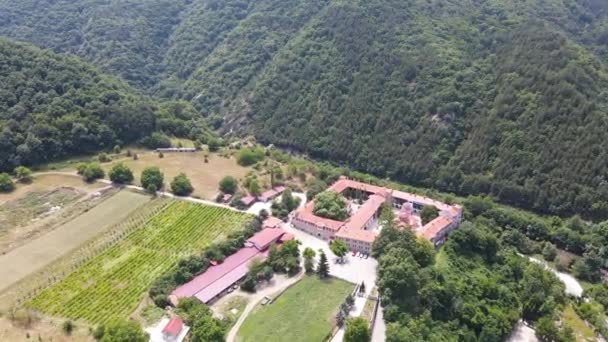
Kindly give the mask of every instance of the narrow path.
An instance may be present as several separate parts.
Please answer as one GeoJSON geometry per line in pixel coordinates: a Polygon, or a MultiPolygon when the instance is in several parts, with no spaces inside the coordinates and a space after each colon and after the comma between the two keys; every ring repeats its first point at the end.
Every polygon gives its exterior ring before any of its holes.
{"type": "MultiPolygon", "coordinates": [[[[196,198],[189,196],[177,196],[169,192],[164,191],[160,191],[156,193],[160,197],[165,197],[174,199],[178,200],[182,200],[190,202],[195,203],[224,208],[229,210],[241,212],[246,212],[235,208],[228,205],[219,203],[213,201],[196,198]]],[[[143,187],[132,185],[121,185],[115,184],[109,180],[105,179],[98,179],[97,182],[118,187],[122,187],[143,192],[148,192],[143,187]]],[[[47,171],[46,171],[44,172],[38,172],[33,174],[33,176],[58,175],[80,177],[76,172],[47,171]]]]}
{"type": "Polygon", "coordinates": [[[283,290],[289,286],[300,280],[303,276],[305,272],[301,272],[298,276],[289,278],[279,284],[265,288],[260,290],[252,297],[250,301],[245,308],[239,318],[235,323],[229,332],[226,338],[226,342],[235,342],[238,331],[249,314],[260,301],[266,296],[271,296],[283,290]]]}

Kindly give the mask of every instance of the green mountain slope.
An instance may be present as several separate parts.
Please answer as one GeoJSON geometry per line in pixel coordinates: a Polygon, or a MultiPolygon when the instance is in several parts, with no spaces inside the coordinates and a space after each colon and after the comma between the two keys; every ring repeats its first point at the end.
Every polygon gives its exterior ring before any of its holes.
{"type": "Polygon", "coordinates": [[[157,131],[183,136],[208,136],[208,130],[193,107],[188,102],[172,101],[159,103],[133,89],[115,77],[102,74],[98,70],[75,57],[60,55],[28,45],[0,39],[0,131],[0,171],[11,171],[15,166],[36,164],[66,156],[92,152],[138,141],[157,131]]]}
{"type": "Polygon", "coordinates": [[[63,52],[74,53],[155,96],[188,100],[202,113],[227,132],[253,133],[262,141],[300,150],[382,176],[462,194],[489,193],[505,202],[547,213],[565,215],[581,213],[593,218],[608,218],[608,185],[606,181],[606,73],[608,54],[608,3],[602,0],[366,0],[179,0],[121,1],[99,0],[0,0],[0,34],[63,52]]]}

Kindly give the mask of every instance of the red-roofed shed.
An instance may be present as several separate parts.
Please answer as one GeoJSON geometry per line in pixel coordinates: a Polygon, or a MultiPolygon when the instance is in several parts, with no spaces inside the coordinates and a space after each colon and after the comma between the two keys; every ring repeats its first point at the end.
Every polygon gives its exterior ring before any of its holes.
{"type": "Polygon", "coordinates": [[[247,241],[255,246],[258,250],[262,251],[267,249],[271,243],[278,241],[285,232],[281,229],[268,228],[264,228],[263,230],[256,234],[247,241]]]}
{"type": "Polygon", "coordinates": [[[177,317],[172,317],[169,321],[166,326],[162,329],[162,334],[168,337],[174,337],[178,336],[181,331],[183,327],[183,323],[181,319],[177,317]]]}

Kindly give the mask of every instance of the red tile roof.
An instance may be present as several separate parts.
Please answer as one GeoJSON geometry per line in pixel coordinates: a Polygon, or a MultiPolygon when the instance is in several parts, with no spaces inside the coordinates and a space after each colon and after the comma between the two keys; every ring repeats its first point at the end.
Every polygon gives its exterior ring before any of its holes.
{"type": "Polygon", "coordinates": [[[279,242],[281,242],[282,243],[286,241],[292,240],[296,237],[293,234],[289,233],[285,233],[280,237],[279,242]]]}
{"type": "Polygon", "coordinates": [[[162,333],[167,335],[174,336],[178,336],[181,331],[183,327],[183,323],[181,319],[177,317],[172,317],[162,330],[162,333]]]}
{"type": "Polygon", "coordinates": [[[248,206],[255,202],[256,198],[254,196],[248,195],[241,198],[241,202],[245,205],[248,206]]]}
{"type": "MultiPolygon", "coordinates": [[[[176,288],[171,294],[170,299],[173,304],[176,305],[179,298],[186,297],[191,297],[195,295],[219,280],[227,274],[242,265],[247,266],[249,261],[261,254],[255,247],[246,247],[227,257],[222,263],[215,266],[210,266],[207,271],[195,277],[191,281],[176,288]]],[[[225,285],[224,289],[232,284],[223,284],[225,285]]],[[[222,292],[220,290],[216,295],[222,292]]]]}
{"type": "Polygon", "coordinates": [[[280,228],[280,227],[283,222],[282,220],[278,218],[273,216],[269,216],[265,221],[264,219],[263,226],[265,228],[280,228]]]}
{"type": "Polygon", "coordinates": [[[262,251],[268,248],[271,243],[278,241],[281,236],[285,233],[282,229],[270,228],[264,228],[263,230],[257,233],[247,241],[255,246],[258,250],[262,251]]]}
{"type": "Polygon", "coordinates": [[[365,225],[374,215],[379,209],[381,205],[385,202],[385,198],[379,195],[373,195],[369,196],[369,199],[358,209],[356,213],[349,218],[344,224],[343,228],[350,230],[358,230],[362,229],[365,225]]]}
{"type": "Polygon", "coordinates": [[[443,230],[453,223],[453,219],[448,217],[443,216],[439,216],[433,220],[428,223],[420,229],[419,228],[418,233],[427,239],[431,240],[435,239],[438,234],[443,230]]]}

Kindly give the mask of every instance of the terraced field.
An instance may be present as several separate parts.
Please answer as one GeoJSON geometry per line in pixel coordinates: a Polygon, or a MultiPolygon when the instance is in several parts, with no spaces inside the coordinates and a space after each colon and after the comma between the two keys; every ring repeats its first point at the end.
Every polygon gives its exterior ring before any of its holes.
{"type": "Polygon", "coordinates": [[[211,207],[179,201],[175,201],[151,219],[141,228],[133,231],[119,243],[93,258],[60,282],[46,289],[32,299],[27,305],[46,314],[84,321],[95,324],[105,322],[116,317],[126,318],[136,307],[154,279],[164,272],[172,268],[182,256],[200,250],[231,232],[240,229],[249,216],[223,208],[211,207]]]}

